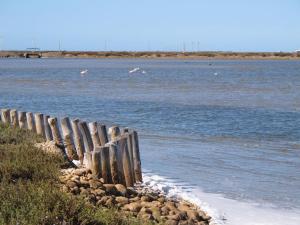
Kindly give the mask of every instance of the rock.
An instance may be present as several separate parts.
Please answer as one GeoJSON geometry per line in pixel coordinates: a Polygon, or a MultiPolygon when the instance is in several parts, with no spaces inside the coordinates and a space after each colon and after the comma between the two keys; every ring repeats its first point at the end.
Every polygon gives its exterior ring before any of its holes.
{"type": "Polygon", "coordinates": [[[200,221],[202,222],[198,222],[197,225],[208,225],[209,223],[205,221],[200,221]]]}
{"type": "Polygon", "coordinates": [[[127,194],[127,189],[124,185],[120,184],[116,184],[115,187],[118,192],[118,194],[123,195],[121,196],[126,196],[127,194]]]}
{"type": "Polygon", "coordinates": [[[79,182],[79,179],[80,177],[76,175],[74,175],[71,177],[71,181],[73,181],[77,183],[79,182]]]}
{"type": "Polygon", "coordinates": [[[91,193],[92,193],[96,196],[104,196],[105,195],[105,191],[101,189],[94,189],[96,190],[92,190],[91,193]]]}
{"type": "Polygon", "coordinates": [[[150,202],[151,201],[149,197],[150,196],[145,195],[147,196],[142,196],[141,199],[142,202],[150,202]]]}
{"type": "Polygon", "coordinates": [[[184,220],[185,221],[182,220],[180,221],[179,221],[178,225],[189,225],[188,221],[184,220]]]}
{"type": "Polygon", "coordinates": [[[182,211],[186,211],[191,210],[191,207],[185,204],[179,204],[178,207],[179,210],[182,211]]]}
{"type": "Polygon", "coordinates": [[[88,171],[86,168],[79,168],[81,169],[77,169],[72,172],[74,175],[81,176],[85,175],[88,171]]]}
{"type": "Polygon", "coordinates": [[[152,220],[154,220],[154,217],[150,214],[141,214],[139,217],[143,220],[147,221],[152,220]]]}
{"type": "Polygon", "coordinates": [[[178,225],[178,221],[174,220],[168,220],[164,223],[167,225],[178,225]]]}
{"type": "Polygon", "coordinates": [[[140,199],[137,195],[136,197],[130,198],[129,197],[129,202],[135,202],[140,201],[140,199]]]}
{"type": "Polygon", "coordinates": [[[89,187],[89,181],[84,177],[80,177],[80,186],[87,187],[89,187]]]}
{"type": "Polygon", "coordinates": [[[124,205],[123,209],[128,211],[135,212],[139,212],[142,207],[142,205],[138,202],[135,202],[131,203],[124,205]]]}
{"type": "Polygon", "coordinates": [[[94,180],[89,180],[89,184],[91,188],[96,189],[102,187],[102,183],[100,181],[94,180]]]}
{"type": "Polygon", "coordinates": [[[107,202],[107,201],[109,198],[109,196],[104,196],[99,200],[98,200],[96,204],[98,205],[96,206],[103,205],[107,202]]]}
{"type": "Polygon", "coordinates": [[[103,184],[104,187],[107,194],[112,195],[116,195],[117,193],[117,189],[116,189],[114,184],[103,184]]]}
{"type": "Polygon", "coordinates": [[[165,202],[165,198],[164,197],[160,197],[156,200],[163,204],[165,202]]]}
{"type": "Polygon", "coordinates": [[[89,191],[86,189],[81,189],[80,194],[86,196],[90,195],[89,194],[89,191]]]}
{"type": "Polygon", "coordinates": [[[79,190],[78,186],[74,186],[76,187],[71,188],[71,193],[76,195],[79,194],[80,190],[79,190]]]}
{"type": "Polygon", "coordinates": [[[212,218],[211,217],[207,215],[202,211],[200,211],[199,214],[200,218],[204,221],[208,221],[212,218]]]}
{"type": "Polygon", "coordinates": [[[155,220],[159,221],[161,216],[161,212],[160,208],[156,207],[151,207],[152,214],[155,220]]]}
{"type": "Polygon", "coordinates": [[[62,188],[63,193],[64,192],[68,192],[69,188],[67,186],[63,185],[62,188]]]}
{"type": "Polygon", "coordinates": [[[94,176],[90,173],[88,173],[86,177],[87,177],[88,180],[94,179],[94,176]]]}
{"type": "Polygon", "coordinates": [[[113,197],[109,196],[108,200],[105,202],[105,206],[106,206],[110,208],[114,207],[115,203],[116,203],[113,197]]]}
{"type": "Polygon", "coordinates": [[[99,181],[104,184],[105,183],[103,178],[100,178],[99,181]]]}
{"type": "Polygon", "coordinates": [[[136,190],[132,187],[128,187],[127,190],[127,194],[131,196],[137,196],[138,194],[136,190]]]}
{"type": "Polygon", "coordinates": [[[119,196],[115,198],[116,202],[121,203],[123,205],[128,204],[129,203],[129,199],[125,197],[121,196],[119,196]]]}
{"type": "Polygon", "coordinates": [[[145,202],[141,201],[141,205],[149,208],[154,207],[161,207],[161,203],[157,201],[147,202],[145,202]]]}
{"type": "Polygon", "coordinates": [[[73,181],[69,181],[65,184],[70,188],[73,188],[78,185],[73,181]]]}
{"type": "Polygon", "coordinates": [[[144,213],[148,214],[152,214],[152,210],[148,208],[142,207],[139,213],[143,213],[146,214],[144,213]]]}
{"type": "Polygon", "coordinates": [[[174,220],[179,221],[180,219],[180,218],[179,214],[174,214],[176,215],[171,215],[167,216],[169,220],[174,220]]]}
{"type": "Polygon", "coordinates": [[[169,215],[169,211],[168,207],[164,206],[162,207],[161,208],[161,214],[167,216],[165,215],[169,215]]]}
{"type": "Polygon", "coordinates": [[[194,210],[187,210],[186,212],[189,219],[191,219],[195,221],[200,221],[201,219],[198,212],[194,210]]]}

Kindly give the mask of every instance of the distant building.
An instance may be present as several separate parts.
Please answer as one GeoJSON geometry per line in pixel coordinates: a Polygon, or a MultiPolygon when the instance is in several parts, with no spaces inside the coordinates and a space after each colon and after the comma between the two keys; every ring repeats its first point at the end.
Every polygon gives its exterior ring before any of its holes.
{"type": "Polygon", "coordinates": [[[300,50],[296,50],[295,52],[299,54],[300,52],[300,50]]]}

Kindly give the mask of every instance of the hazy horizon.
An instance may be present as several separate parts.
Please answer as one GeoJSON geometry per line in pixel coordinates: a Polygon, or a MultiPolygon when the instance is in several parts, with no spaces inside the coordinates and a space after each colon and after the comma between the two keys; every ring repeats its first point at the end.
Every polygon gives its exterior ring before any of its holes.
{"type": "Polygon", "coordinates": [[[300,49],[300,18],[299,14],[300,8],[300,2],[296,0],[281,1],[277,0],[273,1],[269,0],[261,1],[256,0],[245,2],[247,1],[230,0],[225,2],[215,1],[198,1],[194,0],[184,3],[178,0],[172,1],[138,1],[124,2],[120,1],[100,2],[95,0],[85,1],[80,0],[68,1],[60,1],[56,0],[45,2],[31,0],[22,2],[14,0],[0,0],[0,50],[24,50],[28,48],[36,47],[42,50],[91,51],[221,51],[248,52],[291,52],[300,49]]]}

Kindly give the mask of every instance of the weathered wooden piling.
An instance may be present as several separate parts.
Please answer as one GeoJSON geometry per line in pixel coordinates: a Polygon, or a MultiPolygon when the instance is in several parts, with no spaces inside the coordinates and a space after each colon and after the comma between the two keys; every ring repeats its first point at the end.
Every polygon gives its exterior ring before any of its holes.
{"type": "Polygon", "coordinates": [[[49,126],[50,126],[53,137],[53,139],[56,145],[61,148],[64,149],[63,140],[61,135],[60,132],[58,125],[57,118],[53,117],[55,118],[50,117],[48,120],[49,126]]]}
{"type": "Polygon", "coordinates": [[[10,109],[2,109],[1,112],[1,119],[4,124],[10,124],[10,109]]]}
{"type": "Polygon", "coordinates": [[[82,135],[84,143],[85,148],[85,152],[89,152],[93,151],[93,144],[91,136],[87,123],[83,121],[82,121],[77,125],[79,125],[79,129],[82,135]]]}
{"type": "Polygon", "coordinates": [[[101,168],[102,170],[101,161],[101,152],[96,150],[92,152],[92,162],[91,169],[92,173],[95,177],[99,178],[103,175],[102,174],[101,168]]]}
{"type": "Polygon", "coordinates": [[[90,122],[89,125],[89,127],[91,135],[94,148],[98,147],[96,146],[101,146],[100,140],[97,127],[97,122],[90,122]]]}
{"type": "Polygon", "coordinates": [[[50,117],[49,115],[45,115],[44,118],[44,127],[45,131],[43,132],[45,132],[45,136],[47,141],[52,141],[53,139],[52,131],[51,130],[50,126],[48,122],[48,120],[50,117]]]}
{"type": "Polygon", "coordinates": [[[45,116],[41,113],[35,113],[34,115],[36,128],[36,132],[39,136],[40,135],[45,138],[44,120],[43,116],[44,117],[45,116]]]}
{"type": "Polygon", "coordinates": [[[11,124],[13,127],[17,127],[19,126],[18,123],[18,114],[16,109],[12,109],[10,112],[10,118],[11,124]]]}
{"type": "Polygon", "coordinates": [[[66,148],[66,152],[69,159],[72,160],[77,160],[79,159],[77,154],[76,151],[73,138],[73,132],[72,130],[70,121],[68,117],[66,117],[61,119],[61,124],[63,136],[64,142],[66,148]]]}
{"type": "MultiPolygon", "coordinates": [[[[123,168],[122,169],[124,175],[125,181],[127,187],[132,187],[134,184],[130,163],[129,152],[128,153],[127,138],[125,137],[119,137],[117,140],[117,144],[120,149],[119,150],[119,158],[121,159],[122,163],[121,163],[123,168]]],[[[119,161],[118,162],[119,164],[119,161]]]]}
{"type": "Polygon", "coordinates": [[[141,164],[140,153],[139,148],[138,135],[136,131],[133,131],[132,139],[132,143],[133,159],[133,166],[134,170],[135,180],[139,182],[142,182],[142,175],[141,164]]]}
{"type": "Polygon", "coordinates": [[[119,135],[120,137],[120,128],[118,126],[114,126],[109,128],[110,131],[111,141],[115,141],[116,140],[119,135]]]}
{"type": "Polygon", "coordinates": [[[118,149],[117,145],[112,143],[112,144],[109,145],[109,151],[110,161],[109,159],[110,165],[110,169],[112,180],[112,181],[114,184],[123,183],[120,179],[119,177],[118,168],[117,153],[118,149]]]}
{"type": "Polygon", "coordinates": [[[19,113],[18,117],[19,121],[19,126],[21,129],[25,129],[27,128],[26,113],[27,112],[19,112],[18,115],[19,113]]]}
{"type": "Polygon", "coordinates": [[[95,149],[96,151],[100,151],[101,155],[101,166],[102,178],[103,178],[105,183],[112,183],[112,179],[110,170],[109,155],[109,147],[107,146],[102,146],[100,147],[96,147],[95,149]]]}
{"type": "Polygon", "coordinates": [[[126,128],[121,129],[121,134],[124,134],[129,133],[129,128],[125,127],[126,128]]]}
{"type": "Polygon", "coordinates": [[[102,146],[104,146],[109,141],[108,138],[106,126],[102,124],[97,124],[97,128],[100,140],[101,147],[102,146]]]}
{"type": "Polygon", "coordinates": [[[132,132],[130,133],[125,132],[123,135],[125,137],[126,137],[128,149],[129,156],[129,160],[131,169],[130,171],[131,171],[134,182],[136,182],[134,170],[134,166],[133,153],[133,146],[132,142],[133,134],[132,132]]]}
{"type": "Polygon", "coordinates": [[[31,131],[36,132],[35,127],[35,123],[34,119],[33,114],[32,112],[28,112],[26,113],[27,123],[27,129],[31,131]]]}
{"type": "Polygon", "coordinates": [[[82,135],[80,132],[78,125],[79,121],[79,119],[76,119],[71,121],[72,130],[73,130],[75,146],[77,151],[77,154],[81,163],[82,164],[83,164],[84,154],[84,145],[82,135]]]}

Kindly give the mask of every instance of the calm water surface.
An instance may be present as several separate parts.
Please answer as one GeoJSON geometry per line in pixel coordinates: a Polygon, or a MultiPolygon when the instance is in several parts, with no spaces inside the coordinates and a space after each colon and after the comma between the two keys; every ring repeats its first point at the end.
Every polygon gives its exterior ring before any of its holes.
{"type": "Polygon", "coordinates": [[[139,132],[143,167],[149,175],[154,174],[171,179],[189,193],[199,188],[206,193],[221,194],[224,198],[236,200],[240,202],[249,202],[287,210],[300,209],[300,61],[268,61],[174,60],[101,59],[0,59],[0,107],[16,108],[21,110],[38,111],[58,116],[67,115],[89,120],[96,120],[111,124],[136,128],[139,132]],[[128,71],[135,67],[141,67],[147,74],[135,73],[130,75],[128,71]],[[83,77],[79,74],[82,69],[88,69],[88,74],[83,77]]]}

